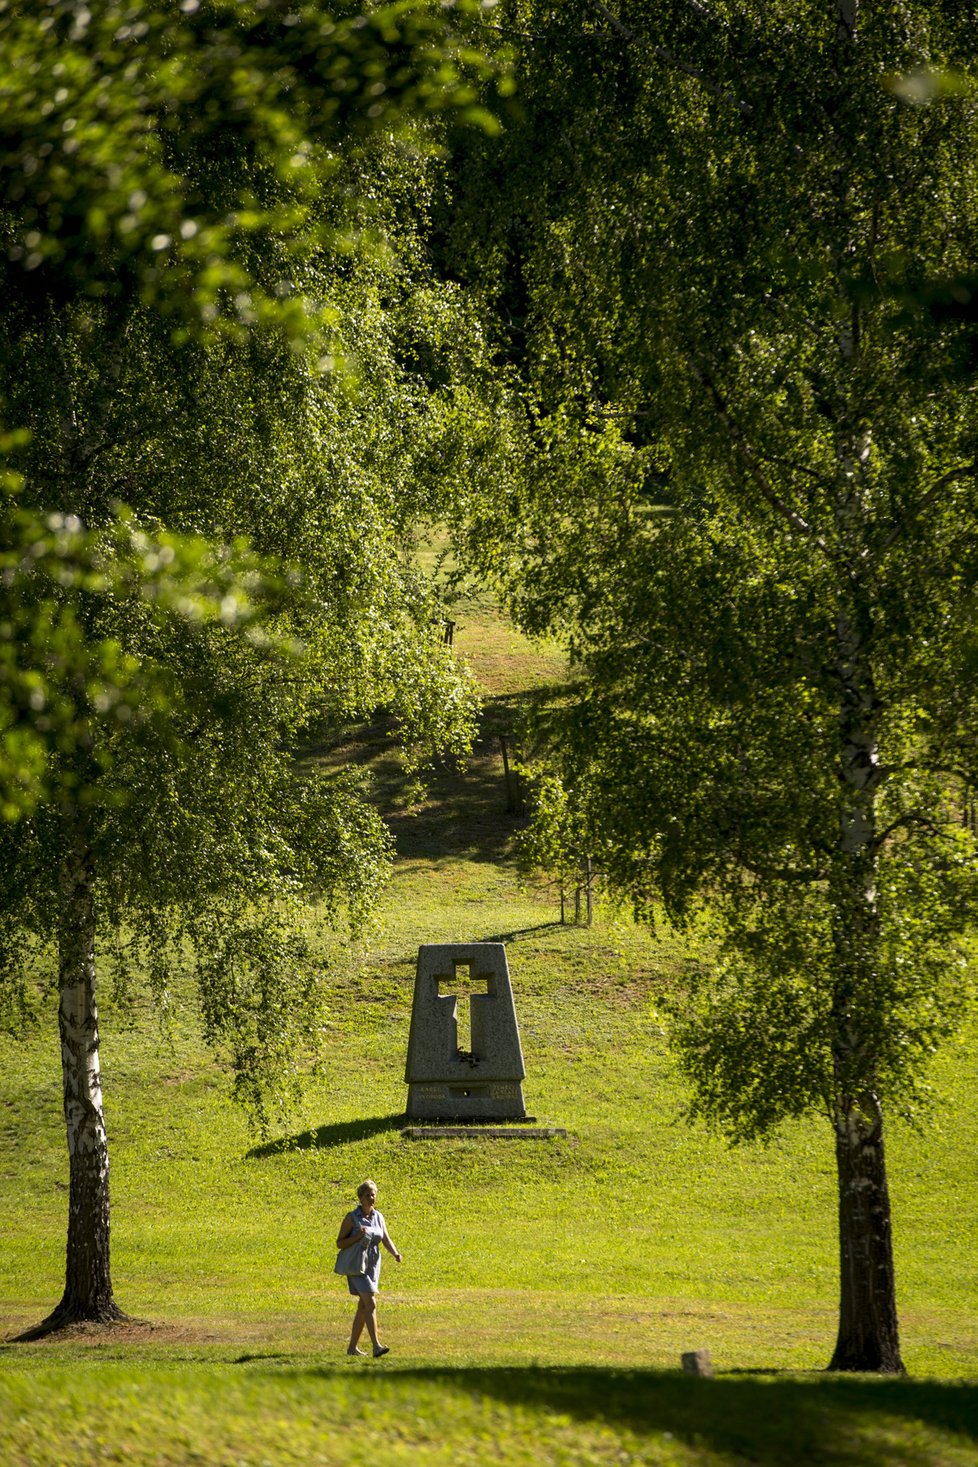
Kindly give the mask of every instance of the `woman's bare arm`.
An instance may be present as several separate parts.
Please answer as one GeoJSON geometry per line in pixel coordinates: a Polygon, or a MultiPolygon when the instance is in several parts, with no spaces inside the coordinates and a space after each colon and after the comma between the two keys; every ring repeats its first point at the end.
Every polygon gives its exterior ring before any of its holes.
{"type": "Polygon", "coordinates": [[[344,1217],[336,1243],[337,1250],[349,1245],[365,1237],[365,1231],[362,1226],[358,1229],[351,1211],[344,1217]]]}

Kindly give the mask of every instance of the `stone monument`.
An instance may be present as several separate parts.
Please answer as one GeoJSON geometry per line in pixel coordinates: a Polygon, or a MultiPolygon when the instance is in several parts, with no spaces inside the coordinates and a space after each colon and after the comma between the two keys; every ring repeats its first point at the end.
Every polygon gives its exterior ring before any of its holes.
{"type": "Polygon", "coordinates": [[[505,949],[503,943],[474,943],[470,944],[422,945],[419,950],[405,1076],[408,1086],[407,1117],[443,1121],[476,1120],[523,1120],[526,1114],[521,1083],[525,1072],[505,949]],[[463,1009],[467,998],[470,1017],[469,1031],[466,1035],[463,1009]]]}

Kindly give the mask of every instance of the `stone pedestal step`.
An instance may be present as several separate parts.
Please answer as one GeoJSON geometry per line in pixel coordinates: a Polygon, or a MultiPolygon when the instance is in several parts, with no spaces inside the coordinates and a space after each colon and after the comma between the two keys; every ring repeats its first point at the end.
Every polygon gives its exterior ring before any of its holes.
{"type": "Polygon", "coordinates": [[[513,1124],[499,1125],[456,1124],[452,1125],[409,1125],[401,1129],[402,1138],[414,1140],[445,1139],[515,1139],[533,1140],[557,1138],[566,1138],[566,1129],[561,1127],[513,1124]]]}

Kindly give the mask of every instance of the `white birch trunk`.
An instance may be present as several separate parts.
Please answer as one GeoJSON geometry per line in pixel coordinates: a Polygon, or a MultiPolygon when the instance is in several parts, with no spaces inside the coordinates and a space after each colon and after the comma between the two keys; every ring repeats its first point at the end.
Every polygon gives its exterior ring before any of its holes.
{"type": "Polygon", "coordinates": [[[873,673],[871,595],[863,583],[865,516],[859,485],[859,468],[866,447],[861,437],[842,457],[842,488],[836,514],[836,544],[842,558],[837,625],[837,682],[839,693],[840,804],[837,848],[830,885],[835,966],[832,1014],[832,1045],[835,1093],[834,1120],[839,1194],[840,1301],[838,1338],[830,1369],[902,1373],[897,1320],[890,1209],[884,1154],[882,1109],[874,1087],[874,1058],[863,1012],[878,986],[872,981],[880,958],[881,933],[877,889],[877,808],[881,778],[879,751],[880,704],[873,673]]]}
{"type": "MultiPolygon", "coordinates": [[[[835,965],[832,1019],[835,1136],[838,1182],[840,1277],[839,1329],[830,1369],[903,1373],[897,1319],[890,1208],[883,1141],[883,1112],[875,1087],[875,1065],[864,1015],[876,986],[872,980],[880,958],[881,935],[877,891],[880,703],[872,667],[872,593],[865,583],[867,511],[863,501],[862,473],[871,451],[871,435],[854,417],[850,425],[841,424],[837,450],[841,482],[836,509],[836,550],[840,557],[837,626],[837,681],[839,700],[840,807],[837,848],[830,885],[835,965]]],[[[854,58],[858,38],[859,0],[836,0],[836,34],[841,57],[854,58]]],[[[838,338],[844,373],[856,366],[860,349],[860,322],[856,310],[838,338]]]]}
{"type": "Polygon", "coordinates": [[[92,887],[92,855],[79,820],[66,819],[66,843],[60,879],[59,983],[59,1021],[69,1173],[69,1204],[65,1289],[61,1302],[40,1328],[53,1329],[77,1321],[109,1322],[124,1317],[114,1301],[110,1275],[109,1163],[100,1078],[98,1019],[95,990],[95,906],[92,887]]]}

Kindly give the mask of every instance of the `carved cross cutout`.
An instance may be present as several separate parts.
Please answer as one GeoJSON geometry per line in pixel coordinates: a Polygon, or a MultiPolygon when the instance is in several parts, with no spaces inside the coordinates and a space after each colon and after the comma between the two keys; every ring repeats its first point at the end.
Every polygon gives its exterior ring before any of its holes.
{"type": "Polygon", "coordinates": [[[456,1043],[459,1054],[467,1056],[471,1053],[471,1006],[470,1001],[473,996],[488,993],[488,982],[486,977],[473,977],[468,963],[453,963],[454,975],[450,981],[439,978],[438,987],[439,996],[449,997],[454,993],[456,1000],[456,1043]]]}

